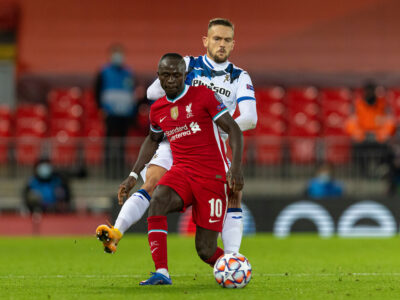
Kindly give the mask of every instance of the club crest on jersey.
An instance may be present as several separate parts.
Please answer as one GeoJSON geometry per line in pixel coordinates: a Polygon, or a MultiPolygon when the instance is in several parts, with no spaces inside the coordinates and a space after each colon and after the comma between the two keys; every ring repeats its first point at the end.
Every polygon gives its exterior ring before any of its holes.
{"type": "Polygon", "coordinates": [[[175,107],[172,107],[170,111],[171,115],[171,117],[174,121],[175,120],[177,119],[179,115],[179,111],[177,106],[173,106],[175,107]]]}
{"type": "Polygon", "coordinates": [[[192,108],[192,103],[191,103],[187,105],[186,108],[187,118],[189,118],[193,117],[192,109],[191,106],[192,108]]]}
{"type": "Polygon", "coordinates": [[[231,75],[227,74],[225,76],[224,82],[226,82],[230,81],[230,76],[231,75]]]}

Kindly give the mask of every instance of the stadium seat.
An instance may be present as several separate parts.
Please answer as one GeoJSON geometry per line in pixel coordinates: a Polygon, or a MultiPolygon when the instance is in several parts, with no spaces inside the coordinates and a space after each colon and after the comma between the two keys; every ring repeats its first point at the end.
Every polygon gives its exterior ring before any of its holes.
{"type": "Polygon", "coordinates": [[[2,163],[6,163],[8,159],[9,143],[10,138],[12,135],[12,115],[11,110],[9,106],[2,105],[1,107],[0,105],[0,162],[2,163]]]}
{"type": "Polygon", "coordinates": [[[392,109],[392,111],[397,123],[400,122],[400,89],[397,89],[393,88],[388,91],[387,96],[388,102],[390,106],[392,109]]]}
{"type": "Polygon", "coordinates": [[[17,164],[26,165],[33,165],[40,157],[41,153],[42,137],[30,135],[21,135],[16,138],[15,151],[15,156],[17,164]]]}
{"type": "Polygon", "coordinates": [[[321,123],[320,104],[318,90],[313,87],[304,87],[302,88],[292,88],[287,90],[287,108],[288,126],[289,148],[290,158],[293,163],[300,164],[315,163],[316,155],[317,138],[319,137],[321,129],[321,123]]]}
{"type": "Polygon", "coordinates": [[[105,131],[104,126],[102,122],[97,122],[92,120],[92,122],[87,122],[84,131],[84,137],[83,143],[84,157],[86,164],[91,165],[97,165],[102,163],[104,157],[104,151],[105,131]]]}
{"type": "Polygon", "coordinates": [[[32,104],[22,103],[17,106],[15,114],[15,130],[14,132],[16,140],[15,145],[15,157],[18,164],[27,165],[33,165],[39,158],[41,154],[41,148],[43,140],[48,131],[47,119],[48,115],[47,108],[41,104],[32,104]]]}
{"type": "Polygon", "coordinates": [[[140,148],[145,138],[142,131],[140,130],[135,129],[131,129],[128,133],[126,140],[125,149],[125,162],[130,166],[134,164],[138,156],[140,148]]]}
{"type": "Polygon", "coordinates": [[[352,94],[350,90],[346,88],[331,88],[329,89],[322,89],[320,93],[321,97],[322,125],[322,136],[324,139],[324,159],[328,162],[336,164],[342,164],[347,163],[350,159],[351,153],[351,143],[344,129],[344,125],[351,112],[352,94]]]}
{"type": "Polygon", "coordinates": [[[277,86],[261,89],[256,92],[258,119],[258,123],[254,133],[257,137],[254,141],[255,152],[256,156],[256,162],[264,165],[277,164],[281,162],[283,157],[282,152],[282,144],[283,138],[286,134],[287,130],[286,103],[285,92],[283,88],[277,86]]]}
{"type": "Polygon", "coordinates": [[[61,130],[53,134],[51,141],[51,159],[52,163],[58,166],[70,166],[76,163],[78,159],[78,142],[76,137],[71,135],[67,130],[61,130]]]}

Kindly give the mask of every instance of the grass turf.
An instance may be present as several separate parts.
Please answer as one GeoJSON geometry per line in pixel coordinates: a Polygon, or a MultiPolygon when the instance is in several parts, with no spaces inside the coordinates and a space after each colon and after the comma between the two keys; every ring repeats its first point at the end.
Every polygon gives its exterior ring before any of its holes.
{"type": "Polygon", "coordinates": [[[101,245],[94,237],[16,238],[0,238],[0,299],[147,299],[216,299],[227,297],[242,297],[248,299],[393,299],[400,297],[400,238],[384,239],[321,239],[314,235],[296,235],[286,239],[277,239],[269,235],[260,235],[243,239],[241,252],[247,256],[253,267],[253,279],[246,288],[239,290],[231,290],[220,288],[216,283],[212,275],[212,269],[199,260],[195,252],[193,238],[183,238],[171,234],[168,238],[170,272],[173,280],[173,286],[139,286],[137,282],[147,278],[153,267],[145,235],[127,235],[120,243],[117,253],[113,255],[103,253],[101,245]]]}

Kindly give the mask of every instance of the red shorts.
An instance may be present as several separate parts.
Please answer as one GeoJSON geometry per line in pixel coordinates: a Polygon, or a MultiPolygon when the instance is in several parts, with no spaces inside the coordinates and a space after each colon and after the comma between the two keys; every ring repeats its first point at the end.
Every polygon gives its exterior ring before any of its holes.
{"type": "Polygon", "coordinates": [[[215,231],[221,232],[225,218],[228,200],[228,192],[227,183],[222,181],[200,177],[194,175],[175,166],[172,167],[161,179],[158,183],[160,185],[166,185],[173,189],[182,199],[184,203],[183,212],[188,206],[192,205],[192,214],[194,223],[203,228],[215,231]]]}

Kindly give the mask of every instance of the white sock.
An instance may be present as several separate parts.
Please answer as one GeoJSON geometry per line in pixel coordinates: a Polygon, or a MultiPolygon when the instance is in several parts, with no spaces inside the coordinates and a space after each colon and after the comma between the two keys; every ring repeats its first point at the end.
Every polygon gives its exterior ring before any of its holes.
{"type": "Polygon", "coordinates": [[[156,273],[159,273],[169,278],[170,278],[170,276],[168,270],[165,268],[160,268],[156,270],[156,273]]]}
{"type": "Polygon", "coordinates": [[[224,246],[224,250],[225,254],[235,253],[239,253],[240,246],[242,238],[243,230],[242,208],[228,208],[227,214],[222,232],[222,239],[224,246]]]}
{"type": "Polygon", "coordinates": [[[123,234],[124,234],[126,230],[134,224],[141,219],[144,214],[149,206],[149,202],[151,198],[145,190],[141,189],[133,194],[123,205],[114,226],[116,228],[123,234]]]}

